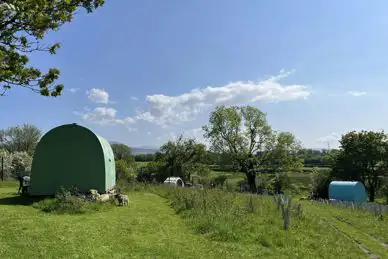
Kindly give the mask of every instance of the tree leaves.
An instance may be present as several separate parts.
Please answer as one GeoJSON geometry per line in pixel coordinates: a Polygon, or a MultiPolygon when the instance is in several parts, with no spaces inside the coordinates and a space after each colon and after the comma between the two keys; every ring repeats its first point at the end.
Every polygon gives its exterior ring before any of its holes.
{"type": "Polygon", "coordinates": [[[73,18],[75,12],[80,8],[84,8],[87,12],[91,12],[104,4],[105,0],[25,0],[21,1],[17,0],[8,0],[7,3],[0,3],[0,96],[4,95],[10,89],[14,87],[23,87],[31,90],[44,96],[51,96],[55,97],[60,95],[64,87],[62,84],[53,84],[59,78],[60,72],[57,68],[51,68],[48,72],[43,73],[37,68],[28,66],[28,54],[34,52],[47,52],[54,55],[60,46],[60,42],[49,45],[44,45],[41,41],[48,32],[57,30],[64,24],[70,22],[73,18]]]}
{"type": "Polygon", "coordinates": [[[118,144],[114,143],[116,144],[111,144],[111,147],[113,151],[114,155],[116,161],[121,160],[126,161],[124,162],[130,163],[134,162],[134,157],[132,156],[132,152],[131,148],[124,144],[118,144]]]}
{"type": "Polygon", "coordinates": [[[341,141],[340,139],[341,148],[336,157],[333,169],[333,176],[345,180],[352,180],[361,181],[366,187],[369,193],[370,200],[374,201],[375,194],[377,190],[380,176],[384,175],[386,171],[388,163],[388,140],[387,136],[384,132],[364,131],[359,132],[353,131],[342,136],[341,141]]]}
{"type": "Polygon", "coordinates": [[[193,175],[206,176],[209,172],[209,170],[205,164],[208,154],[206,150],[206,146],[202,144],[197,143],[194,139],[184,139],[182,135],[175,141],[169,141],[160,148],[160,152],[156,156],[156,160],[159,165],[163,165],[165,174],[158,178],[161,180],[165,180],[160,178],[165,178],[169,176],[178,176],[183,178],[189,180],[190,176],[193,175]]]}
{"type": "Polygon", "coordinates": [[[0,130],[0,148],[3,148],[10,152],[26,152],[31,155],[33,154],[42,134],[40,130],[36,126],[28,124],[21,125],[23,126],[9,127],[8,129],[4,129],[0,130]]]}
{"type": "Polygon", "coordinates": [[[275,170],[285,170],[290,169],[296,166],[301,166],[301,161],[298,157],[298,153],[300,148],[300,143],[296,141],[294,136],[290,133],[277,132],[272,130],[266,119],[266,114],[255,107],[251,106],[217,106],[211,113],[209,119],[209,124],[203,127],[204,132],[204,137],[210,141],[212,150],[219,153],[226,153],[240,166],[240,170],[246,173],[251,188],[255,189],[256,168],[261,167],[271,167],[275,170]]]}

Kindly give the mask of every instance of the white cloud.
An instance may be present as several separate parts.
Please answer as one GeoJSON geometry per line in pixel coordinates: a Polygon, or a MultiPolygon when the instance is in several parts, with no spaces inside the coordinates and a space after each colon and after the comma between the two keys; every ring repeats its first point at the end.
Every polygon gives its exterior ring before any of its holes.
{"type": "Polygon", "coordinates": [[[92,88],[92,89],[87,91],[86,94],[88,95],[88,99],[96,103],[107,104],[109,103],[109,94],[104,89],[92,88]]]}
{"type": "Polygon", "coordinates": [[[137,97],[133,96],[131,96],[131,99],[137,101],[139,99],[137,97]]]}
{"type": "Polygon", "coordinates": [[[79,112],[75,112],[75,114],[79,116],[84,120],[91,123],[103,126],[114,125],[123,125],[127,126],[128,130],[132,131],[136,129],[128,127],[136,122],[133,118],[129,117],[121,118],[121,119],[116,117],[117,112],[118,111],[113,108],[103,107],[97,107],[93,110],[89,110],[91,109],[86,108],[84,113],[79,112]]]}
{"type": "Polygon", "coordinates": [[[69,88],[68,91],[72,93],[75,93],[81,89],[79,88],[69,88]]]}
{"type": "Polygon", "coordinates": [[[320,137],[317,141],[321,143],[325,143],[330,142],[337,141],[341,138],[341,134],[337,133],[332,133],[328,135],[323,137],[320,137]]]}
{"type": "Polygon", "coordinates": [[[342,134],[338,133],[332,133],[326,136],[321,137],[317,139],[317,143],[318,143],[325,147],[326,149],[329,145],[332,148],[338,148],[340,144],[339,142],[340,138],[341,140],[342,134]]]}
{"type": "Polygon", "coordinates": [[[355,97],[359,97],[368,94],[366,92],[356,91],[348,91],[348,95],[349,94],[355,97]]]}
{"type": "Polygon", "coordinates": [[[270,78],[259,82],[249,81],[239,81],[230,83],[220,87],[210,86],[200,89],[194,89],[189,92],[176,96],[169,96],[161,94],[150,95],[146,96],[146,100],[149,105],[148,109],[138,112],[136,119],[150,122],[158,125],[164,127],[185,122],[194,120],[201,112],[208,108],[219,105],[245,104],[260,101],[274,102],[295,100],[302,99],[306,99],[311,93],[307,86],[295,84],[288,85],[279,83],[279,80],[289,76],[294,71],[288,72],[282,70],[279,75],[270,78]]]}

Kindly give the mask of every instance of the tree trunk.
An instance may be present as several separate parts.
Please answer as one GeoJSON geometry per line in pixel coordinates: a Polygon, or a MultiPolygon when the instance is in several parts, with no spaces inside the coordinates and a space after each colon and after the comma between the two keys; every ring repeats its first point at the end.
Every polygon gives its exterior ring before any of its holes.
{"type": "Polygon", "coordinates": [[[370,186],[369,189],[369,200],[370,202],[374,202],[375,200],[375,190],[374,186],[370,186]]]}
{"type": "Polygon", "coordinates": [[[256,193],[257,191],[255,177],[256,179],[256,174],[251,172],[246,172],[247,179],[249,187],[250,187],[250,191],[253,193],[256,193]]]}

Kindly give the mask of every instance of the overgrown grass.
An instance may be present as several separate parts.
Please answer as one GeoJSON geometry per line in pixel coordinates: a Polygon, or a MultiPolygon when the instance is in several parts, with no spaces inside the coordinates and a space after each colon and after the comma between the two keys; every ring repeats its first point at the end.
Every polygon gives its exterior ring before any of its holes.
{"type": "Polygon", "coordinates": [[[56,198],[46,199],[37,202],[32,205],[35,208],[47,213],[64,214],[83,214],[87,213],[96,212],[107,211],[115,206],[114,201],[105,202],[95,201],[87,201],[81,198],[74,196],[70,196],[65,199],[61,200],[56,198]]]}
{"type": "MultiPolygon", "coordinates": [[[[67,214],[47,214],[25,203],[8,203],[14,199],[17,185],[13,184],[12,186],[0,188],[0,258],[257,258],[257,249],[246,250],[246,246],[238,244],[230,245],[226,243],[210,242],[205,238],[194,233],[186,226],[184,222],[168,205],[164,199],[154,194],[140,191],[128,193],[130,201],[129,206],[115,207],[107,211],[71,215],[67,214]]],[[[25,196],[20,199],[27,199],[25,196]]]]}
{"type": "Polygon", "coordinates": [[[362,258],[367,255],[360,250],[355,241],[339,235],[317,218],[308,216],[297,217],[294,211],[291,215],[291,225],[288,231],[284,231],[281,211],[277,209],[273,198],[254,195],[246,195],[218,190],[207,190],[172,188],[155,188],[155,192],[169,199],[173,208],[197,234],[204,235],[209,241],[213,241],[242,244],[249,246],[260,246],[262,250],[260,256],[273,256],[279,258],[286,258],[291,255],[295,258],[341,258],[345,255],[349,258],[362,258]]]}
{"type": "Polygon", "coordinates": [[[383,246],[387,239],[387,219],[378,219],[371,214],[309,202],[302,202],[302,217],[298,217],[294,210],[291,214],[291,222],[288,230],[284,231],[282,216],[272,197],[242,194],[215,189],[175,188],[161,186],[140,184],[123,186],[122,190],[128,194],[130,201],[129,206],[87,210],[83,213],[59,213],[56,207],[53,213],[44,213],[41,209],[56,206],[53,199],[38,201],[25,197],[14,196],[17,189],[16,184],[0,187],[0,254],[0,258],[30,257],[49,258],[235,258],[367,258],[374,254],[387,259],[387,249],[383,246]]]}

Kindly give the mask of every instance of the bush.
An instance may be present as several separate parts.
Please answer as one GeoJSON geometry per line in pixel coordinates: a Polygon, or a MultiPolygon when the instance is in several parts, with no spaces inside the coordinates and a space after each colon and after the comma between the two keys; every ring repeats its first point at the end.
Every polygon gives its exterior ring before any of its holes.
{"type": "Polygon", "coordinates": [[[329,198],[328,191],[329,185],[332,177],[331,172],[330,170],[324,169],[314,169],[313,174],[313,178],[312,191],[314,198],[328,199],[329,198]]]}
{"type": "Polygon", "coordinates": [[[291,184],[291,180],[287,173],[285,172],[281,172],[283,173],[276,173],[274,179],[273,177],[272,183],[271,185],[275,193],[282,193],[286,190],[290,188],[291,184]]]}
{"type": "Polygon", "coordinates": [[[107,210],[114,205],[113,201],[109,202],[89,201],[84,197],[76,195],[80,195],[77,188],[73,188],[67,189],[61,188],[57,191],[54,199],[45,199],[33,204],[33,207],[42,210],[43,212],[61,214],[82,214],[90,212],[97,211],[107,210]]]}
{"type": "Polygon", "coordinates": [[[134,182],[136,179],[136,173],[134,167],[129,163],[125,160],[119,160],[117,161],[116,162],[116,177],[117,181],[132,182],[134,182]]]}
{"type": "Polygon", "coordinates": [[[270,180],[268,176],[263,174],[264,175],[260,175],[256,177],[256,185],[258,190],[267,189],[271,188],[270,187],[270,180]]]}
{"type": "MultiPolygon", "coordinates": [[[[169,175],[169,174],[165,169],[165,165],[161,162],[153,161],[149,163],[148,163],[146,168],[147,172],[150,176],[155,176],[155,180],[159,182],[163,182],[169,175]]],[[[152,181],[153,179],[153,177],[137,177],[142,179],[142,181],[152,181]]]]}
{"type": "Polygon", "coordinates": [[[385,203],[388,204],[388,179],[384,179],[386,180],[384,181],[380,190],[380,195],[384,197],[385,199],[385,203]]]}
{"type": "Polygon", "coordinates": [[[215,177],[214,180],[214,184],[218,187],[223,187],[227,179],[227,176],[225,175],[219,175],[215,177]]]}

